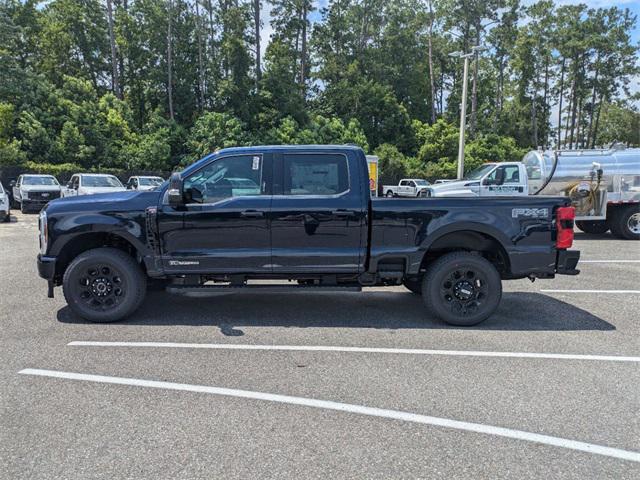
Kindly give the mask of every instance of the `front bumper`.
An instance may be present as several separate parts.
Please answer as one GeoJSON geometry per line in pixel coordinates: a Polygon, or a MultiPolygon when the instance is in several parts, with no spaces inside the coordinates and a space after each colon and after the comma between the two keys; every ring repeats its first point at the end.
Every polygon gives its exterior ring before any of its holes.
{"type": "Polygon", "coordinates": [[[50,200],[42,200],[28,199],[24,199],[23,201],[22,199],[22,204],[25,209],[36,209],[40,210],[49,203],[50,200]]]}
{"type": "Polygon", "coordinates": [[[556,273],[560,274],[569,275],[576,275],[580,273],[580,270],[576,269],[580,256],[580,251],[574,250],[560,250],[557,252],[556,269],[556,273]]]}
{"type": "Polygon", "coordinates": [[[38,272],[41,277],[49,281],[53,281],[55,277],[56,263],[56,257],[49,257],[38,254],[37,258],[37,262],[38,272]]]}

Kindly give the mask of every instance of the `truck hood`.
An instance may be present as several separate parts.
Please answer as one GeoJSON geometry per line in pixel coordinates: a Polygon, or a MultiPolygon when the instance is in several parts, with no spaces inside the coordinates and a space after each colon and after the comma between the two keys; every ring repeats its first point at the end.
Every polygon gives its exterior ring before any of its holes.
{"type": "Polygon", "coordinates": [[[127,190],[123,187],[80,187],[80,189],[87,194],[91,194],[91,195],[95,194],[108,193],[124,191],[127,190]]]}
{"type": "Polygon", "coordinates": [[[431,194],[430,196],[440,197],[445,196],[475,196],[469,187],[478,185],[480,180],[460,180],[462,181],[457,181],[434,185],[428,187],[431,194]]]}
{"type": "Polygon", "coordinates": [[[22,185],[19,189],[23,192],[58,192],[61,190],[61,186],[57,185],[22,185]]]}
{"type": "Polygon", "coordinates": [[[143,210],[148,206],[157,205],[161,192],[157,191],[145,191],[125,190],[113,192],[113,189],[109,189],[111,193],[101,193],[60,198],[49,202],[46,208],[47,213],[54,213],[70,211],[103,211],[107,210],[114,211],[143,210]]]}

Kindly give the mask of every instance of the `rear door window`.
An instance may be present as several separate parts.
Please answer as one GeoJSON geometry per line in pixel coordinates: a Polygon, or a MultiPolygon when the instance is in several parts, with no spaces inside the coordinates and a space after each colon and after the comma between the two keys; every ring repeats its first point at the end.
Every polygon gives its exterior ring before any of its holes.
{"type": "Polygon", "coordinates": [[[284,154],[284,183],[283,194],[288,195],[319,195],[328,196],[340,194],[349,190],[349,176],[347,158],[341,154],[284,154]]]}

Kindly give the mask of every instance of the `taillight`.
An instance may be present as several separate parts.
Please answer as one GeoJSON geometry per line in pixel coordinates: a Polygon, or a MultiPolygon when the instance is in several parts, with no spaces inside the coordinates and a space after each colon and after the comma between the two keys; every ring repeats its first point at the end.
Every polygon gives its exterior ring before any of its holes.
{"type": "Polygon", "coordinates": [[[574,230],[575,208],[571,206],[567,207],[561,207],[557,209],[556,214],[557,237],[556,238],[556,248],[561,249],[566,249],[571,247],[574,239],[574,230]]]}

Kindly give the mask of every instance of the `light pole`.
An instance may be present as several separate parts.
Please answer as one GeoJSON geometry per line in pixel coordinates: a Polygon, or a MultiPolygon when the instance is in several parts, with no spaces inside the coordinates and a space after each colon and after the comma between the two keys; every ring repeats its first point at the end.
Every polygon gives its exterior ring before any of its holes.
{"type": "Polygon", "coordinates": [[[485,49],[487,47],[479,45],[472,47],[471,52],[466,54],[461,51],[450,53],[449,56],[460,58],[464,59],[463,75],[462,96],[460,114],[460,122],[459,143],[458,154],[457,177],[458,181],[462,179],[464,175],[464,156],[465,140],[466,118],[467,93],[468,85],[468,73],[469,59],[474,56],[480,51],[485,49]]]}

